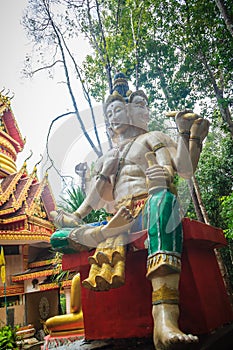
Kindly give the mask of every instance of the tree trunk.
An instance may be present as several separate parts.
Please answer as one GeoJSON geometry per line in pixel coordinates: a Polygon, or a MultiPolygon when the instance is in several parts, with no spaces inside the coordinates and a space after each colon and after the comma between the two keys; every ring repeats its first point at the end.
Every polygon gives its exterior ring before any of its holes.
{"type": "Polygon", "coordinates": [[[228,14],[227,9],[225,5],[223,0],[215,0],[215,2],[225,22],[226,26],[232,37],[233,37],[233,24],[231,18],[228,14]]]}
{"type": "Polygon", "coordinates": [[[203,55],[202,56],[202,61],[209,75],[210,79],[211,80],[215,95],[219,108],[223,121],[227,124],[231,135],[233,138],[233,122],[229,108],[228,104],[225,100],[224,102],[224,97],[223,90],[218,87],[215,77],[208,63],[203,55]]]}
{"type": "Polygon", "coordinates": [[[202,212],[199,200],[193,183],[193,179],[189,179],[191,180],[188,180],[188,184],[190,192],[194,207],[198,220],[199,221],[204,223],[205,221],[202,212]]]}

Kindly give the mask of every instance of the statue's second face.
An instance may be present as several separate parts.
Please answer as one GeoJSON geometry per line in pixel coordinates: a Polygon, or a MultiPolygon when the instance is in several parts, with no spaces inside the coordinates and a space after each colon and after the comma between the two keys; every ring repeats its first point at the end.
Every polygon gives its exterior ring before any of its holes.
{"type": "Polygon", "coordinates": [[[109,122],[111,128],[115,133],[119,134],[123,132],[128,128],[129,122],[126,107],[124,103],[118,100],[111,102],[108,106],[106,112],[109,122]]]}
{"type": "Polygon", "coordinates": [[[128,107],[130,120],[131,125],[133,125],[140,128],[144,130],[147,130],[147,126],[149,119],[149,112],[147,100],[142,96],[138,95],[136,95],[131,102],[128,107]]]}

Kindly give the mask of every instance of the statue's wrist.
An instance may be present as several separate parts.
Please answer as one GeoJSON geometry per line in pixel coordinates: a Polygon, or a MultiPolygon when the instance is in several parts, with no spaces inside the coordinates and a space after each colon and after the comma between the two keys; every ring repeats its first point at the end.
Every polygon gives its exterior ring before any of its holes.
{"type": "Polygon", "coordinates": [[[202,141],[200,136],[191,136],[190,139],[191,142],[195,142],[200,149],[202,149],[202,141]]]}
{"type": "Polygon", "coordinates": [[[179,134],[181,137],[188,138],[190,137],[190,131],[188,130],[179,130],[179,134]]]}
{"type": "Polygon", "coordinates": [[[77,218],[81,220],[82,218],[81,214],[77,211],[73,213],[77,218]]]}
{"type": "Polygon", "coordinates": [[[106,175],[105,175],[102,173],[98,173],[96,177],[96,180],[100,180],[103,181],[111,183],[110,182],[110,177],[106,175]]]}

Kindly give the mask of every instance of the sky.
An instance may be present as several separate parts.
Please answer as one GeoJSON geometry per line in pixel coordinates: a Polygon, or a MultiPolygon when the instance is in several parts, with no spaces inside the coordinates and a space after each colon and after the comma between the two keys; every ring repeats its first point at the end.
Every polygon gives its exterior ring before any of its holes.
{"type": "MultiPolygon", "coordinates": [[[[34,48],[21,24],[23,12],[27,4],[27,0],[0,0],[0,7],[1,19],[0,23],[1,41],[0,70],[0,92],[4,87],[6,91],[10,90],[9,96],[15,95],[11,102],[11,107],[23,137],[26,137],[26,143],[23,151],[18,155],[17,164],[18,169],[21,167],[25,159],[33,152],[32,157],[27,161],[29,173],[33,169],[34,165],[41,159],[41,154],[45,163],[45,150],[47,134],[51,123],[53,119],[62,114],[72,110],[71,101],[63,85],[52,79],[49,79],[47,74],[38,74],[33,78],[25,78],[22,73],[26,54],[32,52],[34,48]]],[[[55,163],[64,175],[75,175],[74,166],[85,159],[89,155],[90,151],[75,120],[69,123],[68,118],[63,122],[57,122],[52,129],[50,138],[52,146],[51,153],[54,158],[55,163]],[[68,139],[69,143],[66,150],[62,149],[63,138],[68,139]],[[75,156],[70,156],[73,151],[75,156]],[[79,146],[75,143],[79,140],[79,146]]],[[[49,174],[49,179],[55,193],[55,198],[58,194],[61,187],[60,178],[56,176],[54,172],[50,169],[49,174]]],[[[86,109],[81,91],[78,97],[78,107],[81,114],[86,109]]],[[[38,175],[42,176],[46,169],[51,164],[44,164],[43,167],[38,165],[38,175]]],[[[84,54],[88,46],[83,40],[79,46],[80,53],[84,54]]],[[[102,126],[101,112],[99,112],[99,126],[102,126]]]]}

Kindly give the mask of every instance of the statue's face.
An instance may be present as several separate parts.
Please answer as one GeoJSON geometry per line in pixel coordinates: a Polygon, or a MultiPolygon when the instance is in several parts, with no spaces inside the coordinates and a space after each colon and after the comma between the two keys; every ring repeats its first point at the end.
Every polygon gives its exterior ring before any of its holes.
{"type": "Polygon", "coordinates": [[[147,127],[149,119],[149,112],[147,100],[143,96],[137,95],[135,95],[131,103],[129,103],[128,107],[131,125],[133,125],[144,130],[145,130],[149,129],[147,127]]]}
{"type": "Polygon", "coordinates": [[[106,112],[107,117],[111,128],[115,133],[119,134],[123,132],[128,128],[129,122],[129,121],[125,104],[119,100],[115,100],[108,105],[106,112]]]}

